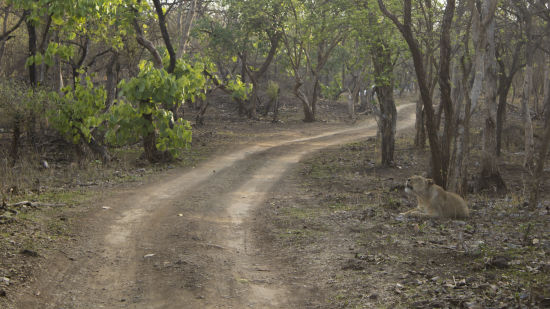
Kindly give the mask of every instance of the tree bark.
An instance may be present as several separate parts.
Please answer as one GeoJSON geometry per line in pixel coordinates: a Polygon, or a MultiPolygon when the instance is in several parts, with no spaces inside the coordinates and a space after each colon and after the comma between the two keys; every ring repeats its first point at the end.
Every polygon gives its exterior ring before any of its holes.
{"type": "Polygon", "coordinates": [[[379,131],[381,138],[381,164],[384,166],[391,166],[394,162],[395,134],[396,129],[397,113],[393,96],[394,81],[393,78],[393,65],[391,57],[391,52],[389,47],[380,39],[374,43],[374,46],[371,50],[373,57],[373,61],[375,77],[375,90],[378,100],[380,112],[378,116],[379,131]]]}
{"type": "Polygon", "coordinates": [[[157,14],[159,27],[161,31],[161,34],[169,55],[169,67],[165,70],[169,73],[173,73],[176,65],[176,55],[172,44],[170,38],[166,25],[166,17],[163,11],[162,6],[160,0],[152,0],[157,14]]]}
{"type": "MultiPolygon", "coordinates": [[[[485,36],[487,43],[486,63],[485,94],[485,124],[483,137],[483,141],[481,165],[481,171],[478,185],[478,189],[482,189],[496,188],[496,192],[502,192],[506,190],[505,184],[501,176],[497,165],[498,161],[496,155],[496,134],[497,112],[497,105],[496,101],[497,93],[497,68],[496,57],[495,34],[495,20],[492,18],[485,28],[485,36]]],[[[483,11],[484,15],[488,14],[488,11],[483,11]]],[[[488,9],[485,5],[484,8],[488,9]]]]}
{"type": "Polygon", "coordinates": [[[525,52],[526,66],[524,74],[523,89],[521,104],[522,116],[524,124],[524,150],[525,154],[524,161],[524,166],[530,171],[532,171],[534,167],[534,145],[533,128],[529,105],[533,82],[532,80],[533,74],[534,46],[532,13],[531,13],[529,8],[521,0],[515,0],[514,2],[518,10],[524,24],[524,28],[526,40],[526,47],[525,52]]]}
{"type": "Polygon", "coordinates": [[[417,149],[424,149],[424,148],[426,144],[426,136],[424,116],[423,102],[421,97],[419,97],[417,102],[416,103],[416,109],[415,132],[416,132],[414,144],[417,149]]]}
{"type": "Polygon", "coordinates": [[[246,61],[247,61],[246,53],[241,53],[240,58],[243,64],[242,68],[246,74],[249,78],[253,86],[249,101],[249,106],[246,108],[249,118],[256,119],[257,117],[257,102],[259,101],[258,94],[259,85],[259,81],[262,77],[267,71],[269,67],[273,60],[277,50],[281,36],[279,33],[268,33],[270,40],[271,47],[266,58],[260,67],[257,71],[252,71],[248,66],[246,61]]]}
{"type": "Polygon", "coordinates": [[[451,144],[453,139],[454,132],[454,125],[455,121],[454,117],[453,104],[451,94],[450,67],[451,59],[451,40],[450,38],[452,22],[455,8],[455,0],[451,1],[447,1],[447,4],[444,13],[441,30],[440,47],[440,56],[438,78],[440,89],[440,105],[445,113],[445,119],[443,136],[441,144],[441,152],[442,168],[444,169],[442,177],[446,188],[448,171],[450,159],[451,144]]]}
{"type": "MultiPolygon", "coordinates": [[[[32,23],[32,21],[26,21],[27,30],[28,34],[28,45],[29,57],[34,57],[37,52],[37,38],[36,27],[32,23]]],[[[36,87],[38,80],[36,65],[33,60],[31,65],[28,66],[29,74],[29,80],[32,87],[36,87]]]]}
{"type": "Polygon", "coordinates": [[[280,101],[279,103],[280,95],[280,88],[279,88],[276,96],[274,99],[273,113],[273,117],[272,122],[275,123],[279,121],[278,116],[279,111],[279,107],[280,101]]]}
{"type": "MultiPolygon", "coordinates": [[[[138,43],[139,44],[149,51],[153,59],[153,61],[155,68],[159,69],[163,68],[162,58],[153,43],[147,39],[145,37],[137,20],[137,16],[135,16],[133,22],[133,26],[136,33],[136,39],[138,43]]],[[[137,11],[135,14],[138,15],[137,11]]]]}
{"type": "MultiPolygon", "coordinates": [[[[467,175],[467,167],[465,163],[468,159],[469,151],[471,104],[470,97],[466,94],[470,94],[469,79],[471,68],[471,64],[466,64],[464,59],[468,54],[468,47],[466,44],[465,53],[461,60],[461,79],[456,78],[455,88],[462,94],[457,94],[456,107],[456,138],[454,142],[453,152],[449,171],[448,182],[448,189],[460,195],[467,193],[466,181],[467,175]]],[[[469,38],[464,39],[468,40],[469,38]]]]}
{"type": "Polygon", "coordinates": [[[543,99],[544,105],[543,114],[546,119],[548,113],[550,113],[550,107],[548,103],[550,99],[550,54],[547,54],[546,57],[545,75],[545,79],[543,93],[543,99]]]}
{"type": "Polygon", "coordinates": [[[5,43],[10,39],[14,37],[10,35],[14,32],[14,31],[18,29],[20,25],[21,25],[28,15],[28,11],[24,11],[20,18],[19,19],[14,25],[9,28],[8,27],[8,20],[10,12],[10,7],[12,6],[8,6],[5,11],[5,13],[3,17],[3,22],[2,33],[0,36],[0,63],[2,59],[5,49],[5,43]]]}
{"type": "Polygon", "coordinates": [[[190,6],[183,22],[180,22],[181,27],[180,28],[181,32],[179,40],[179,44],[177,54],[178,59],[182,57],[185,52],[189,38],[191,28],[195,18],[196,14],[196,8],[198,0],[191,0],[190,6]]]}
{"type": "Polygon", "coordinates": [[[529,106],[529,97],[531,92],[533,69],[532,65],[532,61],[527,60],[527,65],[525,69],[524,76],[523,92],[521,102],[521,107],[522,115],[524,126],[524,132],[525,144],[524,149],[525,153],[524,162],[524,166],[530,170],[532,170],[534,161],[534,147],[533,128],[529,106]]]}
{"type": "MultiPolygon", "coordinates": [[[[546,162],[550,146],[550,96],[545,96],[544,106],[546,110],[545,116],[544,126],[544,130],[543,139],[538,152],[538,156],[534,170],[534,174],[531,181],[529,197],[529,205],[531,209],[535,209],[538,203],[540,190],[540,186],[542,182],[544,167],[545,162],[546,162]]],[[[546,73],[545,83],[550,83],[550,75],[546,73]]],[[[546,67],[547,73],[550,68],[550,63],[547,63],[546,67]]]]}
{"type": "Polygon", "coordinates": [[[376,91],[380,106],[380,114],[379,127],[381,138],[381,164],[384,166],[392,166],[394,163],[395,135],[396,129],[397,113],[393,96],[393,85],[384,85],[376,88],[376,91]]]}
{"type": "Polygon", "coordinates": [[[497,50],[496,56],[499,67],[498,95],[497,118],[496,141],[496,155],[500,157],[502,142],[502,132],[506,118],[506,114],[507,98],[515,75],[521,66],[519,59],[521,47],[524,43],[519,43],[515,44],[512,61],[508,75],[506,73],[506,68],[505,64],[497,50]]]}
{"type": "Polygon", "coordinates": [[[142,116],[148,123],[149,130],[143,136],[143,142],[145,159],[152,163],[158,162],[161,160],[162,156],[161,152],[156,148],[156,131],[153,124],[153,119],[152,114],[143,114],[142,116]]]}
{"type": "MultiPolygon", "coordinates": [[[[411,0],[404,0],[403,5],[403,24],[398,20],[396,16],[389,12],[385,6],[382,0],[378,0],[379,6],[384,15],[391,19],[403,36],[409,47],[412,56],[421,96],[423,102],[426,118],[426,126],[430,145],[432,176],[435,183],[443,187],[446,187],[446,175],[447,171],[442,164],[442,155],[436,125],[433,105],[423,62],[422,52],[416,40],[412,31],[412,23],[411,10],[412,12],[411,0]]],[[[454,0],[447,0],[447,6],[451,1],[454,8],[454,0]]]]}

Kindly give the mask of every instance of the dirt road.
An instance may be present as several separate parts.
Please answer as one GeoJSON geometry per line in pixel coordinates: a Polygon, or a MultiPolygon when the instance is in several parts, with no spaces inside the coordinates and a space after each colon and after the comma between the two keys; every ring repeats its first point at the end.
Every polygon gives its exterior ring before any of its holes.
{"type": "MultiPolygon", "coordinates": [[[[72,248],[43,262],[44,271],[35,284],[20,299],[15,308],[299,308],[303,297],[278,275],[279,265],[261,255],[250,241],[250,210],[262,202],[265,195],[289,169],[305,155],[323,148],[364,138],[376,134],[376,123],[372,120],[352,127],[311,137],[299,137],[257,143],[245,149],[217,157],[193,169],[157,182],[122,192],[98,202],[94,213],[80,222],[80,235],[72,248]]],[[[410,128],[414,123],[414,104],[409,104],[398,107],[400,114],[399,129],[410,128]]]]}

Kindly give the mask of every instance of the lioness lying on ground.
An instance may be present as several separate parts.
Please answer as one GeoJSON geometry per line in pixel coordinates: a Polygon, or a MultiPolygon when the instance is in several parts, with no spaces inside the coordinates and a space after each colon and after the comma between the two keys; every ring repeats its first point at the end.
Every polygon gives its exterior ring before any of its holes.
{"type": "Polygon", "coordinates": [[[401,214],[403,215],[422,216],[457,219],[460,218],[465,218],[469,216],[469,210],[467,204],[462,197],[454,193],[445,191],[443,188],[433,183],[433,180],[418,176],[413,176],[407,180],[405,187],[405,191],[416,196],[418,201],[418,207],[401,214]]]}

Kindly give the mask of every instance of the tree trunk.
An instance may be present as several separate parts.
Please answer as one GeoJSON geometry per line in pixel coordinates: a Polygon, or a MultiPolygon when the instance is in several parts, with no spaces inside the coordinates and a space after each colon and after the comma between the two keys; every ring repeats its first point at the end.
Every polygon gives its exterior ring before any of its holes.
{"type": "MultiPolygon", "coordinates": [[[[36,27],[32,23],[32,21],[28,20],[30,21],[26,21],[27,30],[28,34],[28,45],[29,57],[34,57],[37,52],[37,38],[36,27]]],[[[36,66],[33,60],[31,65],[28,66],[29,74],[29,80],[32,87],[36,87],[38,80],[36,66]]]]}
{"type": "Polygon", "coordinates": [[[62,65],[61,58],[60,60],[57,56],[56,58],[55,63],[55,85],[56,89],[60,94],[64,86],[62,65]]]}
{"type": "Polygon", "coordinates": [[[355,107],[354,100],[351,89],[348,89],[348,102],[347,106],[348,112],[348,116],[350,119],[354,119],[355,117],[355,107]]]}
{"type": "Polygon", "coordinates": [[[506,112],[507,96],[510,88],[508,85],[507,89],[499,87],[499,100],[497,110],[497,117],[496,140],[496,155],[499,156],[501,155],[502,143],[502,135],[503,125],[506,120],[506,112]]]}
{"type": "Polygon", "coordinates": [[[278,117],[279,107],[280,91],[280,87],[277,92],[277,95],[274,99],[273,115],[273,119],[272,122],[275,123],[279,121],[278,117]]]}
{"type": "Polygon", "coordinates": [[[259,86],[257,82],[258,81],[253,80],[252,82],[253,86],[250,96],[247,109],[246,107],[248,116],[251,119],[258,119],[257,114],[257,103],[259,99],[258,94],[258,90],[257,90],[259,86]]]}
{"type": "Polygon", "coordinates": [[[470,120],[471,103],[470,98],[467,94],[470,92],[469,85],[469,78],[471,66],[466,67],[464,63],[462,65],[462,79],[455,78],[456,83],[454,85],[461,94],[457,94],[456,107],[457,120],[456,123],[456,137],[454,143],[453,152],[450,165],[448,179],[448,189],[460,195],[464,195],[467,191],[466,183],[467,175],[467,166],[465,163],[468,159],[469,154],[470,120]]]}
{"type": "MultiPolygon", "coordinates": [[[[408,45],[412,56],[419,87],[426,117],[426,127],[428,135],[428,139],[430,144],[432,176],[436,184],[446,187],[446,179],[447,167],[442,167],[442,154],[440,146],[440,142],[437,133],[436,122],[432,100],[423,62],[422,51],[419,46],[417,41],[414,36],[412,29],[412,9],[411,0],[404,0],[403,5],[403,23],[400,22],[396,16],[390,13],[384,5],[382,0],[378,0],[379,6],[384,15],[391,19],[400,31],[408,45]]],[[[446,11],[451,5],[454,11],[454,0],[447,0],[446,11]]]]}
{"type": "Polygon", "coordinates": [[[15,36],[11,35],[14,31],[18,29],[24,20],[25,21],[30,11],[24,11],[18,21],[9,28],[8,29],[10,10],[11,5],[9,5],[4,12],[2,28],[2,32],[0,35],[0,63],[2,59],[5,51],[5,43],[9,40],[15,36]]]}
{"type": "Polygon", "coordinates": [[[185,21],[181,22],[181,29],[180,27],[181,32],[179,40],[179,44],[177,54],[178,59],[182,57],[185,52],[189,38],[190,32],[196,13],[196,8],[198,0],[192,0],[188,11],[185,17],[185,21]]]}
{"type": "Polygon", "coordinates": [[[390,166],[394,164],[395,135],[396,129],[397,113],[393,96],[393,85],[384,85],[386,86],[377,87],[376,90],[380,107],[380,114],[379,127],[381,138],[381,164],[384,166],[390,166]]]}
{"type": "Polygon", "coordinates": [[[445,113],[444,133],[441,143],[442,175],[445,189],[448,181],[448,173],[450,158],[451,145],[454,133],[454,125],[455,121],[454,117],[453,104],[451,94],[450,66],[451,62],[451,40],[450,38],[452,22],[455,8],[455,0],[451,1],[447,1],[447,5],[445,9],[442,24],[440,43],[440,59],[438,77],[438,81],[440,89],[440,107],[445,113]]]}
{"type": "Polygon", "coordinates": [[[242,62],[242,70],[247,74],[251,81],[253,85],[252,92],[250,96],[249,105],[247,109],[248,114],[249,118],[257,119],[257,103],[259,100],[258,94],[259,84],[260,79],[264,76],[273,60],[277,50],[280,41],[281,35],[278,33],[269,34],[270,43],[271,45],[270,50],[266,58],[260,67],[257,71],[253,71],[246,65],[247,61],[246,52],[240,54],[239,56],[242,62]]]}
{"type": "Polygon", "coordinates": [[[535,49],[533,33],[533,13],[530,11],[533,7],[529,8],[524,2],[518,0],[513,2],[518,10],[523,21],[526,41],[525,57],[526,61],[523,84],[523,90],[521,100],[521,108],[524,125],[524,166],[528,171],[533,171],[534,165],[534,147],[533,128],[530,111],[529,104],[533,86],[533,69],[534,57],[533,53],[535,49]]]}
{"type": "Polygon", "coordinates": [[[169,73],[173,73],[176,65],[176,55],[172,44],[170,38],[167,28],[166,23],[166,16],[163,10],[160,0],[152,0],[158,18],[158,22],[162,37],[169,55],[169,67],[165,70],[169,73]]]}
{"type": "Polygon", "coordinates": [[[152,114],[143,114],[142,117],[148,123],[149,131],[143,135],[143,142],[145,159],[152,163],[159,162],[162,156],[156,147],[156,131],[153,124],[153,119],[152,114]]]}
{"type": "Polygon", "coordinates": [[[483,137],[483,141],[481,165],[481,171],[478,185],[478,189],[484,189],[495,188],[497,192],[502,192],[506,190],[505,184],[500,174],[497,163],[496,129],[497,119],[497,105],[496,101],[497,93],[497,68],[496,57],[495,34],[495,21],[493,17],[485,29],[486,31],[485,37],[487,41],[486,67],[485,90],[485,124],[483,137]]]}
{"type": "Polygon", "coordinates": [[[543,103],[544,101],[543,114],[546,119],[548,113],[550,113],[550,105],[546,103],[549,102],[550,98],[550,55],[549,53],[546,57],[545,76],[544,88],[543,93],[543,103]]]}
{"type": "Polygon", "coordinates": [[[421,150],[425,148],[426,142],[426,135],[424,123],[424,118],[423,103],[421,98],[419,96],[419,98],[416,104],[416,111],[415,130],[416,134],[415,137],[414,144],[416,148],[421,150]]]}
{"type": "MultiPolygon", "coordinates": [[[[543,179],[544,163],[546,162],[550,146],[550,96],[545,96],[544,106],[546,110],[545,116],[544,127],[544,133],[542,142],[538,152],[538,156],[534,170],[534,174],[531,181],[529,197],[529,205],[531,209],[535,209],[538,203],[540,188],[543,179]]],[[[545,83],[550,83],[550,75],[546,74],[545,83]]],[[[546,69],[547,73],[550,68],[550,63],[547,63],[546,69]]]]}
{"type": "Polygon", "coordinates": [[[524,126],[524,132],[525,144],[524,148],[525,154],[524,161],[524,165],[528,170],[532,170],[534,161],[534,147],[533,128],[529,106],[529,96],[531,92],[532,79],[533,71],[532,65],[532,61],[527,60],[527,64],[524,75],[523,93],[521,103],[521,107],[524,126]]]}
{"type": "Polygon", "coordinates": [[[379,125],[379,131],[381,138],[381,163],[384,167],[393,165],[394,161],[395,134],[397,115],[393,94],[394,83],[393,76],[393,65],[391,57],[391,50],[383,40],[379,39],[374,45],[372,50],[375,80],[375,91],[377,95],[380,110],[378,123],[379,125]]]}

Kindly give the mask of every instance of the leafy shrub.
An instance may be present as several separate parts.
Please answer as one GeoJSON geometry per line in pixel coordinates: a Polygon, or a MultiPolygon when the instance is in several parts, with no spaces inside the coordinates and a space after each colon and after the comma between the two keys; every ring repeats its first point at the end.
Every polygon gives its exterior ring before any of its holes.
{"type": "Polygon", "coordinates": [[[88,76],[86,77],[83,84],[78,79],[74,89],[68,86],[63,89],[61,94],[54,92],[50,93],[55,108],[48,111],[48,118],[55,129],[76,145],[83,140],[89,142],[92,136],[91,132],[103,122],[102,112],[105,108],[106,92],[102,87],[95,87],[88,76]]]}

